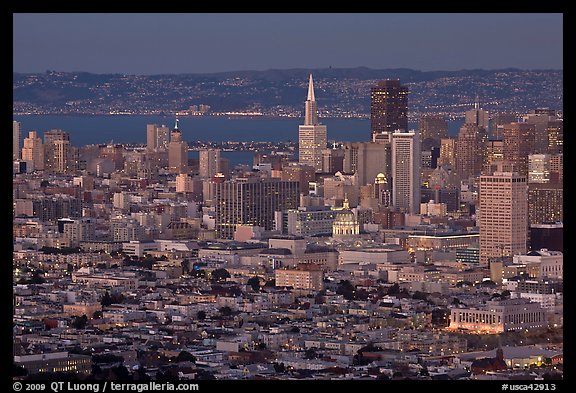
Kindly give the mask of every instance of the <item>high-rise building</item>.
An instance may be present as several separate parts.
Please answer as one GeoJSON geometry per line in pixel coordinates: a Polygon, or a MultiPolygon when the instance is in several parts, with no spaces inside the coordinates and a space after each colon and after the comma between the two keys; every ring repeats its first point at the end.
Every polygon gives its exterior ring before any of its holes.
{"type": "Polygon", "coordinates": [[[490,165],[491,164],[496,161],[499,161],[503,159],[504,143],[503,139],[489,139],[487,143],[486,154],[486,164],[490,165]]]}
{"type": "Polygon", "coordinates": [[[388,178],[391,172],[390,163],[391,161],[389,145],[381,143],[367,142],[346,142],[344,145],[344,154],[343,169],[345,173],[354,173],[357,175],[358,185],[362,186],[368,184],[372,184],[379,173],[384,173],[388,178]]]}
{"type": "Polygon", "coordinates": [[[528,183],[550,183],[550,160],[551,156],[548,154],[530,154],[528,157],[528,183]]]}
{"type": "Polygon", "coordinates": [[[45,170],[52,173],[58,173],[62,174],[67,173],[74,173],[78,167],[78,149],[72,146],[70,142],[70,137],[69,133],[58,129],[54,129],[44,133],[45,170]]]}
{"type": "Polygon", "coordinates": [[[184,141],[182,137],[182,133],[178,127],[178,119],[176,119],[176,123],[174,128],[171,134],[171,140],[169,144],[168,151],[168,166],[169,172],[178,174],[183,173],[187,173],[188,169],[188,147],[186,141],[184,141]]]}
{"type": "Polygon", "coordinates": [[[309,183],[314,182],[315,178],[315,169],[308,165],[304,165],[296,163],[291,163],[289,164],[284,164],[281,171],[279,171],[280,179],[284,181],[298,181],[300,185],[300,190],[304,195],[308,195],[309,191],[309,183]]]}
{"type": "Polygon", "coordinates": [[[394,208],[398,211],[414,214],[418,214],[420,207],[420,140],[417,132],[413,130],[411,131],[397,131],[392,134],[392,202],[394,208]]]}
{"type": "Polygon", "coordinates": [[[482,127],[488,135],[490,130],[489,121],[489,112],[480,108],[479,102],[477,98],[473,109],[469,110],[465,112],[465,124],[472,124],[479,127],[482,127]]]}
{"type": "Polygon", "coordinates": [[[408,131],[408,87],[401,85],[399,80],[383,80],[371,89],[371,135],[383,132],[394,132],[398,129],[408,131]]]}
{"type": "Polygon", "coordinates": [[[530,113],[523,117],[523,122],[533,125],[532,131],[534,135],[533,138],[534,144],[532,153],[548,153],[548,127],[550,122],[554,122],[557,119],[555,110],[551,110],[547,108],[537,108],[530,113]]]}
{"type": "Polygon", "coordinates": [[[490,261],[525,253],[527,249],[528,218],[527,187],[526,177],[519,174],[511,163],[504,161],[499,161],[488,167],[486,173],[480,176],[479,189],[479,211],[477,220],[480,231],[480,264],[488,266],[490,261]]]}
{"type": "Polygon", "coordinates": [[[38,137],[36,131],[30,131],[28,137],[24,139],[22,151],[22,159],[30,163],[32,167],[31,170],[44,170],[44,163],[45,159],[44,154],[44,146],[40,137],[38,137]]]}
{"type": "Polygon", "coordinates": [[[339,171],[343,171],[344,151],[343,149],[335,148],[327,148],[322,151],[323,163],[323,168],[322,172],[332,174],[334,174],[339,171]]]}
{"type": "Polygon", "coordinates": [[[518,116],[516,113],[506,112],[498,112],[491,115],[490,124],[490,138],[496,140],[503,140],[503,125],[518,121],[518,116]]]}
{"type": "Polygon", "coordinates": [[[563,185],[560,183],[530,183],[528,186],[528,220],[530,225],[537,224],[541,224],[553,222],[563,222],[563,185]]]}
{"type": "Polygon", "coordinates": [[[550,154],[559,154],[563,153],[563,119],[559,119],[548,122],[548,125],[546,129],[547,137],[547,152],[550,154]]]}
{"type": "Polygon", "coordinates": [[[169,143],[169,137],[170,135],[168,127],[164,125],[152,124],[147,124],[147,150],[167,150],[169,143]]]}
{"type": "Polygon", "coordinates": [[[554,154],[550,156],[550,182],[563,182],[563,154],[561,153],[559,154],[554,154]]]}
{"type": "Polygon", "coordinates": [[[504,125],[503,130],[503,159],[515,163],[517,171],[523,176],[527,176],[528,172],[528,155],[534,153],[535,133],[535,125],[528,123],[519,123],[515,122],[504,125]]]}
{"type": "Polygon", "coordinates": [[[437,162],[437,166],[449,165],[455,168],[456,157],[456,140],[453,138],[441,138],[440,154],[437,162]]]}
{"type": "Polygon", "coordinates": [[[314,168],[316,172],[323,172],[323,159],[322,155],[323,151],[327,146],[327,130],[326,125],[321,125],[318,121],[318,116],[316,103],[314,93],[312,74],[310,74],[308,93],[305,108],[305,118],[304,125],[299,125],[299,163],[309,165],[314,168]]]}
{"type": "Polygon", "coordinates": [[[13,144],[13,160],[17,160],[20,159],[21,150],[20,146],[21,144],[21,123],[17,121],[13,120],[13,140],[12,138],[13,144]]]}
{"type": "Polygon", "coordinates": [[[284,181],[274,178],[265,179],[253,178],[243,178],[215,183],[215,228],[217,237],[224,239],[233,239],[237,225],[250,225],[262,227],[266,230],[274,230],[274,224],[275,212],[298,208],[299,199],[299,181],[284,181]]]}
{"type": "Polygon", "coordinates": [[[216,173],[220,172],[220,155],[221,151],[218,149],[202,149],[199,153],[199,176],[203,178],[209,178],[213,177],[216,173]]]}
{"type": "Polygon", "coordinates": [[[421,150],[426,151],[431,150],[432,147],[440,147],[442,138],[448,138],[448,123],[444,116],[433,114],[425,114],[421,116],[419,124],[419,132],[421,140],[421,150]]]}
{"type": "Polygon", "coordinates": [[[464,179],[479,176],[486,161],[486,151],[487,133],[484,127],[471,123],[465,123],[460,129],[456,145],[455,170],[460,179],[464,179]]]}

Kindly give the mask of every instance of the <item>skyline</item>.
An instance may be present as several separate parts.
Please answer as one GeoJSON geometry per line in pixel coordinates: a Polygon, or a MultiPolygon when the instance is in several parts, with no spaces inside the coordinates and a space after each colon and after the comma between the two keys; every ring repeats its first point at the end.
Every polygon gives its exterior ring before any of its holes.
{"type": "Polygon", "coordinates": [[[232,71],[302,68],[306,69],[360,67],[380,69],[393,68],[409,68],[423,71],[514,68],[525,69],[562,69],[563,55],[563,13],[439,13],[435,14],[415,13],[242,13],[153,14],[53,13],[13,13],[13,72],[29,73],[46,71],[142,74],[210,73],[232,71]]]}

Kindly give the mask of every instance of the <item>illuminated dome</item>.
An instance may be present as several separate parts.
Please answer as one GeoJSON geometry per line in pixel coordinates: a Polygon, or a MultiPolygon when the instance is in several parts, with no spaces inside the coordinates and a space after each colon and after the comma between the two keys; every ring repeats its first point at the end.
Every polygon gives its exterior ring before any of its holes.
{"type": "Polygon", "coordinates": [[[349,209],[349,204],[348,199],[346,194],[343,204],[343,208],[337,211],[333,224],[332,228],[333,232],[333,236],[337,237],[353,235],[359,235],[359,224],[353,211],[349,209]]]}
{"type": "Polygon", "coordinates": [[[378,173],[375,179],[375,183],[382,184],[387,184],[387,179],[386,175],[382,173],[378,173]]]}

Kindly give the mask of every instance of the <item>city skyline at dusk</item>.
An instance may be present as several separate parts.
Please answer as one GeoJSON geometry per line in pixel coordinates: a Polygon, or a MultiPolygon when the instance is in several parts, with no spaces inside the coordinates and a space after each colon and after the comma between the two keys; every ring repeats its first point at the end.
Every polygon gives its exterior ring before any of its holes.
{"type": "Polygon", "coordinates": [[[13,390],[85,390],[99,391],[204,390],[206,381],[250,381],[251,390],[303,382],[371,381],[374,388],[388,388],[387,381],[428,385],[444,380],[443,389],[467,387],[453,382],[494,383],[497,390],[518,390],[524,380],[532,390],[560,390],[564,379],[563,202],[563,126],[562,13],[361,14],[353,13],[227,14],[19,14],[14,14],[12,174],[12,309],[11,373],[13,390]]]}

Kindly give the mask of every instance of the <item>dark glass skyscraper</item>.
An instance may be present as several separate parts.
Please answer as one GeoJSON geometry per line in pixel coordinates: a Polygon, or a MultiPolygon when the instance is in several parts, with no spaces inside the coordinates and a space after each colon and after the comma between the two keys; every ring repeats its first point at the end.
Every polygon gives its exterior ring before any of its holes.
{"type": "Polygon", "coordinates": [[[371,135],[383,132],[393,132],[399,129],[406,131],[408,130],[408,119],[407,115],[408,109],[408,88],[400,84],[400,80],[381,80],[376,87],[371,88],[371,135]]]}

